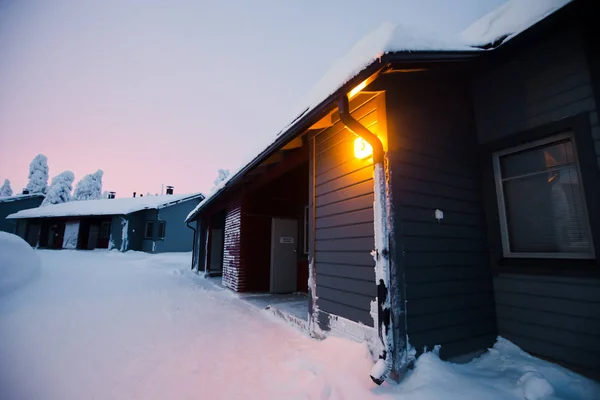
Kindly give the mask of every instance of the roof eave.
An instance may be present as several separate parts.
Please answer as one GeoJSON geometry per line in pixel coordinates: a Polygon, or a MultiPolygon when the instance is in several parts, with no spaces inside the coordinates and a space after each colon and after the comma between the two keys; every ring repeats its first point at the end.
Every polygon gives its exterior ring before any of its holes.
{"type": "Polygon", "coordinates": [[[179,203],[200,198],[200,201],[204,200],[205,196],[201,193],[200,193],[193,195],[173,201],[159,205],[158,204],[157,209],[168,207],[172,205],[179,204],[179,203]]]}
{"type": "Polygon", "coordinates": [[[289,128],[276,140],[241,169],[221,188],[214,194],[190,216],[184,222],[194,221],[202,210],[211,204],[240,179],[247,172],[261,163],[275,151],[284,145],[336,107],[337,99],[348,92],[354,87],[368,77],[382,69],[397,63],[423,62],[434,63],[450,61],[463,61],[484,53],[480,50],[466,51],[407,51],[386,53],[367,66],[323,101],[293,122],[289,128]]]}
{"type": "Polygon", "coordinates": [[[198,198],[204,199],[204,195],[201,193],[197,194],[166,203],[160,204],[152,207],[148,206],[141,208],[124,212],[103,214],[96,214],[90,213],[70,215],[49,215],[27,216],[21,216],[17,215],[18,213],[11,214],[6,217],[6,219],[34,219],[57,218],[73,218],[101,216],[118,216],[129,215],[138,212],[148,210],[164,208],[173,205],[186,201],[192,200],[198,198]]]}
{"type": "Polygon", "coordinates": [[[286,132],[232,177],[228,182],[203,204],[190,216],[186,218],[186,222],[193,221],[201,211],[216,199],[232,185],[236,183],[246,172],[260,163],[276,149],[283,145],[309,126],[313,120],[319,120],[318,116],[325,114],[328,109],[334,108],[337,98],[348,91],[369,76],[387,65],[395,64],[432,63],[465,61],[509,48],[518,47],[530,37],[563,19],[573,11],[581,1],[573,1],[539,21],[509,40],[501,44],[497,47],[486,50],[474,47],[473,50],[421,51],[400,51],[386,53],[365,68],[336,91],[307,113],[298,118],[286,132]]]}

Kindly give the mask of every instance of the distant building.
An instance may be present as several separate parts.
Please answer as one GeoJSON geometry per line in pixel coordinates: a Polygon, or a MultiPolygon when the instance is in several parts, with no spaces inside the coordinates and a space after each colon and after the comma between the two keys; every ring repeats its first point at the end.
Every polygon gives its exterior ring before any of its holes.
{"type": "Polygon", "coordinates": [[[7,216],[6,220],[13,223],[15,233],[26,240],[34,247],[54,249],[92,249],[103,248],[123,251],[132,250],[154,253],[167,252],[182,252],[191,250],[194,231],[184,223],[186,215],[197,206],[204,197],[200,192],[195,194],[151,196],[126,198],[113,198],[83,201],[73,201],[66,203],[19,211],[7,216]]]}
{"type": "Polygon", "coordinates": [[[14,233],[16,228],[16,221],[5,219],[8,215],[16,213],[23,210],[39,207],[45,196],[39,193],[33,194],[25,193],[27,194],[21,194],[5,197],[0,197],[0,231],[6,231],[4,232],[14,233]]]}

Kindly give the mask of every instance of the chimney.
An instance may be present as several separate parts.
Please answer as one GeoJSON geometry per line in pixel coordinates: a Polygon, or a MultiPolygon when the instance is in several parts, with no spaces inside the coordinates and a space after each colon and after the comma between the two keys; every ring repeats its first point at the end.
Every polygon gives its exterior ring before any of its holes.
{"type": "Polygon", "coordinates": [[[24,195],[29,194],[29,190],[26,188],[25,187],[22,191],[23,196],[24,195]]]}
{"type": "Polygon", "coordinates": [[[136,195],[136,192],[133,192],[133,196],[135,199],[136,195]]]}
{"type": "Polygon", "coordinates": [[[166,194],[169,195],[173,195],[174,191],[174,187],[172,186],[166,186],[166,194]]]}
{"type": "Polygon", "coordinates": [[[108,193],[108,199],[114,199],[116,196],[116,192],[112,191],[108,193]]]}

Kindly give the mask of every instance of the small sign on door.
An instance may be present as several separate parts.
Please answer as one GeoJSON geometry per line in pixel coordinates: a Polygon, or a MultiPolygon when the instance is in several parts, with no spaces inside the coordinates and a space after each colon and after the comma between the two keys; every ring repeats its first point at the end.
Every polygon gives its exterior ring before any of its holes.
{"type": "Polygon", "coordinates": [[[294,242],[294,238],[292,237],[287,237],[283,236],[281,237],[280,238],[280,243],[283,244],[293,244],[294,242]]]}

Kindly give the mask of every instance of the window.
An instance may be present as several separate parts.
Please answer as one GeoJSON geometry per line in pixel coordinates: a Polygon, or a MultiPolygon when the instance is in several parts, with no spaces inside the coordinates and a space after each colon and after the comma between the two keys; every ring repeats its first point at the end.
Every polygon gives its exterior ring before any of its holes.
{"type": "Polygon", "coordinates": [[[309,225],[310,227],[309,220],[309,207],[305,205],[304,212],[304,220],[303,241],[303,245],[304,249],[303,250],[305,255],[309,254],[309,225]]]}
{"type": "Polygon", "coordinates": [[[107,222],[102,222],[101,226],[100,235],[101,238],[110,238],[111,224],[111,222],[105,221],[107,222]]]}
{"type": "Polygon", "coordinates": [[[154,234],[154,221],[148,221],[146,222],[145,231],[145,239],[153,239],[154,237],[153,232],[154,234]]]}
{"type": "Polygon", "coordinates": [[[165,228],[166,222],[164,221],[159,221],[158,224],[158,239],[164,239],[165,235],[165,228]]]}
{"type": "Polygon", "coordinates": [[[508,257],[570,258],[593,258],[593,250],[586,208],[576,152],[572,135],[565,134],[494,154],[494,167],[500,217],[504,255],[508,257]]]}

